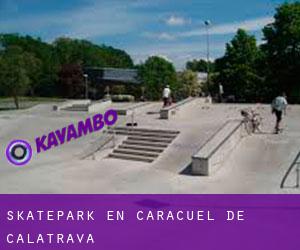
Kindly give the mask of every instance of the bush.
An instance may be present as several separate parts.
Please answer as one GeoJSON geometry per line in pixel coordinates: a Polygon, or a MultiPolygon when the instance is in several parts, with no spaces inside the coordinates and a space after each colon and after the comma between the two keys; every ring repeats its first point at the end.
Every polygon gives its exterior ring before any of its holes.
{"type": "Polygon", "coordinates": [[[135,101],[135,97],[131,95],[112,95],[111,97],[112,101],[117,102],[131,102],[135,101]]]}

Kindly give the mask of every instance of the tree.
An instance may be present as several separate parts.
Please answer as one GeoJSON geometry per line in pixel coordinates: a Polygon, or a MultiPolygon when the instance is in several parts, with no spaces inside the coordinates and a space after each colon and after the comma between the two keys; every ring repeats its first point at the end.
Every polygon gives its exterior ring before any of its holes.
{"type": "Polygon", "coordinates": [[[34,55],[28,52],[25,52],[23,55],[26,60],[25,68],[27,73],[28,78],[30,79],[30,83],[29,88],[30,86],[30,95],[33,96],[35,95],[35,92],[38,87],[39,87],[42,71],[42,61],[34,56],[34,55]]]}
{"type": "Polygon", "coordinates": [[[158,100],[161,98],[161,94],[163,89],[166,85],[170,85],[170,86],[174,93],[178,88],[176,80],[176,72],[174,67],[172,63],[163,58],[157,56],[153,56],[148,58],[144,64],[140,65],[139,70],[139,74],[142,81],[145,85],[146,90],[145,91],[145,95],[147,99],[154,100],[158,100]]]}
{"type": "Polygon", "coordinates": [[[26,62],[27,64],[26,58],[21,48],[17,47],[10,47],[1,53],[0,62],[0,85],[2,92],[8,96],[13,96],[15,104],[17,109],[19,109],[19,102],[18,97],[23,94],[29,89],[30,79],[26,70],[26,62]]]}
{"type": "Polygon", "coordinates": [[[219,73],[218,76],[217,81],[223,84],[226,95],[235,95],[235,97],[241,101],[251,101],[249,102],[257,101],[260,95],[260,90],[262,86],[262,78],[259,74],[257,68],[257,64],[260,59],[261,55],[259,49],[256,45],[256,41],[255,37],[247,34],[245,30],[239,29],[237,33],[230,43],[226,45],[226,51],[224,56],[216,61],[216,69],[219,73]]]}
{"type": "Polygon", "coordinates": [[[57,90],[56,85],[58,78],[57,79],[58,67],[58,62],[56,58],[52,47],[50,44],[43,42],[38,38],[34,38],[30,36],[21,36],[17,34],[0,34],[0,42],[3,44],[4,48],[15,46],[21,48],[24,53],[28,53],[28,59],[27,68],[31,80],[31,84],[30,91],[31,95],[46,96],[50,96],[57,95],[57,90]]]}
{"type": "MultiPolygon", "coordinates": [[[[186,69],[189,70],[196,72],[207,72],[208,68],[208,64],[206,60],[201,59],[199,60],[195,60],[195,59],[192,61],[188,61],[186,64],[186,69]]],[[[215,66],[213,62],[209,62],[209,66],[210,72],[213,72],[215,68],[215,66]]]]}
{"type": "Polygon", "coordinates": [[[194,96],[198,96],[201,90],[201,88],[199,84],[197,74],[194,72],[190,70],[186,70],[177,74],[178,81],[177,79],[179,87],[180,85],[180,91],[183,96],[183,97],[194,96]]]}
{"type": "MultiPolygon", "coordinates": [[[[125,51],[113,48],[113,47],[102,45],[97,45],[85,40],[66,38],[58,38],[55,42],[51,44],[43,42],[40,38],[34,38],[30,36],[23,36],[16,34],[0,34],[0,43],[5,50],[9,47],[16,46],[22,49],[24,55],[27,59],[26,69],[27,75],[30,79],[30,89],[29,94],[37,96],[62,96],[60,85],[61,80],[59,77],[61,70],[66,65],[78,65],[82,68],[87,67],[103,67],[126,68],[133,68],[133,62],[130,56],[125,51]]],[[[77,78],[76,73],[74,77],[77,78]]]]}
{"type": "Polygon", "coordinates": [[[54,41],[53,46],[58,59],[61,65],[66,64],[73,64],[75,63],[79,64],[83,67],[95,66],[102,67],[128,68],[133,68],[133,62],[130,56],[124,51],[103,45],[102,46],[96,45],[88,41],[68,38],[62,37],[64,38],[59,38],[54,41]]]}
{"type": "Polygon", "coordinates": [[[63,64],[59,73],[60,82],[63,96],[70,98],[78,98],[83,97],[84,90],[85,88],[83,76],[83,73],[81,65],[77,64],[63,64]]]}
{"type": "Polygon", "coordinates": [[[290,100],[300,102],[300,81],[299,83],[300,75],[300,2],[295,2],[293,3],[286,3],[277,8],[275,16],[275,22],[266,26],[263,30],[264,36],[266,43],[261,46],[265,54],[266,64],[267,65],[265,73],[267,77],[268,87],[270,96],[276,95],[280,91],[286,91],[290,100]]]}

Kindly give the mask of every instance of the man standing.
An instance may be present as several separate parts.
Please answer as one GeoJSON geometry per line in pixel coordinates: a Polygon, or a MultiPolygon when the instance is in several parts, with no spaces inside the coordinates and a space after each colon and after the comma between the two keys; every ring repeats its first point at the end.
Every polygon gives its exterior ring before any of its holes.
{"type": "Polygon", "coordinates": [[[219,84],[219,102],[222,103],[223,101],[223,97],[224,91],[223,86],[220,82],[219,84]]]}
{"type": "Polygon", "coordinates": [[[166,85],[166,86],[163,91],[163,106],[165,107],[169,106],[170,102],[171,92],[169,85],[166,85]]]}
{"type": "Polygon", "coordinates": [[[273,100],[272,105],[272,113],[276,115],[276,119],[275,132],[277,134],[281,131],[283,130],[281,128],[280,130],[280,125],[282,118],[283,112],[285,116],[286,114],[286,108],[288,104],[285,93],[282,93],[284,94],[278,96],[273,100]]]}

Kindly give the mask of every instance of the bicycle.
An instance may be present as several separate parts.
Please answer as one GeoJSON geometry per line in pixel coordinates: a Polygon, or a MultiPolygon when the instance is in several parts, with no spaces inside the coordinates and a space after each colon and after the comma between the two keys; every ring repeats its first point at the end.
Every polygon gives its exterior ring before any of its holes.
{"type": "Polygon", "coordinates": [[[262,118],[261,115],[253,110],[249,110],[243,109],[245,110],[241,110],[241,114],[243,117],[243,121],[246,132],[250,135],[256,132],[256,131],[261,133],[260,126],[262,122],[262,118]]]}

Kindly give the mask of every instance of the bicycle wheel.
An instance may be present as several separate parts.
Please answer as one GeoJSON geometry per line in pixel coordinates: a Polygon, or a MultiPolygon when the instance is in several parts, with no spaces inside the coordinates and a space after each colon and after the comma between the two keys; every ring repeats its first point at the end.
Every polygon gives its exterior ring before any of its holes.
{"type": "Polygon", "coordinates": [[[251,121],[250,120],[246,120],[245,122],[244,120],[244,126],[246,131],[248,135],[251,135],[253,132],[253,125],[251,121]]]}

